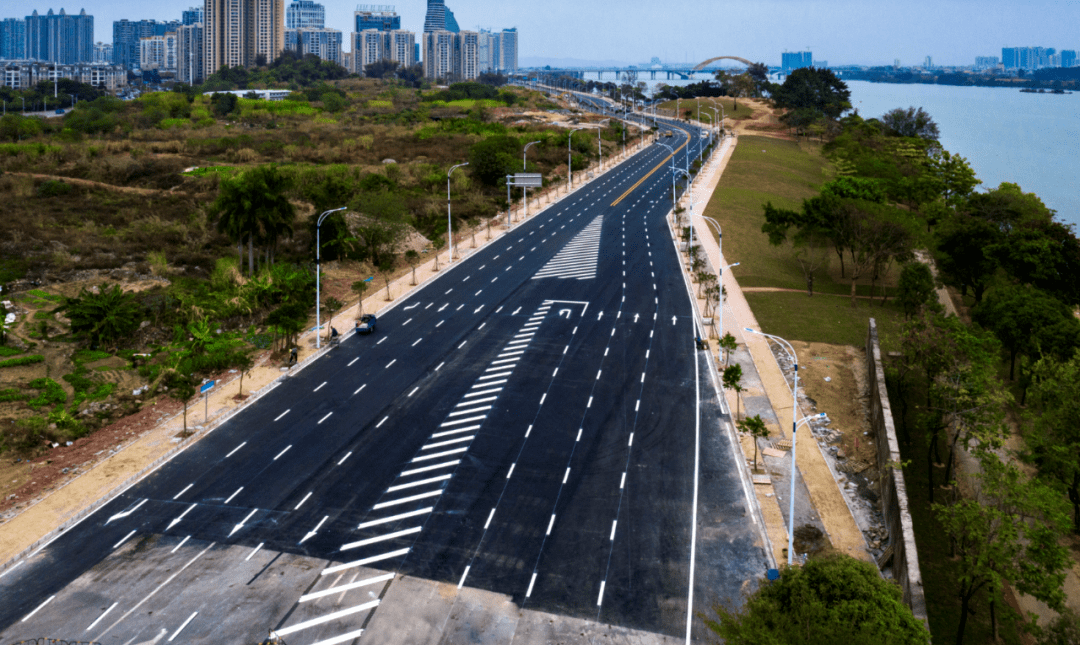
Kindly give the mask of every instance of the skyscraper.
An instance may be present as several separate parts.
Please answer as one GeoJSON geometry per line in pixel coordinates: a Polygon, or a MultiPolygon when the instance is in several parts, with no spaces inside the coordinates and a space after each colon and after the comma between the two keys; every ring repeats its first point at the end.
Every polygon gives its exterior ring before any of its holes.
{"type": "Polygon", "coordinates": [[[65,64],[91,62],[93,58],[93,18],[83,10],[79,15],[68,15],[62,8],[57,15],[50,9],[46,15],[42,16],[35,10],[32,15],[26,18],[26,58],[65,64]]]}
{"type": "Polygon", "coordinates": [[[401,30],[401,19],[392,6],[386,5],[358,5],[354,13],[356,33],[371,29],[383,31],[401,30]]]}
{"type": "Polygon", "coordinates": [[[342,31],[333,29],[326,29],[302,28],[300,29],[285,29],[285,48],[298,52],[302,55],[307,54],[314,54],[323,60],[330,61],[342,65],[342,31]]]}
{"type": "Polygon", "coordinates": [[[806,51],[802,52],[786,52],[782,53],[782,68],[786,73],[796,69],[811,67],[813,64],[812,52],[806,51]]]}
{"type": "Polygon", "coordinates": [[[397,30],[388,31],[384,30],[369,29],[359,32],[352,33],[353,67],[350,71],[363,75],[365,66],[381,60],[390,60],[398,62],[402,67],[410,67],[417,62],[415,55],[415,34],[409,31],[397,30]]]}
{"type": "Polygon", "coordinates": [[[502,73],[515,73],[518,68],[518,35],[516,27],[515,28],[505,29],[501,32],[499,60],[501,61],[498,67],[502,73]]]}
{"type": "Polygon", "coordinates": [[[1077,54],[1075,50],[1062,50],[1060,54],[1061,58],[1061,67],[1075,67],[1077,63],[1077,54]]]}
{"type": "Polygon", "coordinates": [[[424,32],[444,30],[452,33],[456,33],[460,31],[458,24],[451,10],[445,6],[444,0],[428,0],[426,18],[425,16],[424,32]]]}
{"type": "Polygon", "coordinates": [[[202,22],[189,25],[183,25],[177,29],[176,53],[177,65],[177,80],[184,83],[195,84],[204,81],[203,70],[204,48],[204,27],[202,22]]]}
{"type": "Polygon", "coordinates": [[[238,66],[251,67],[262,61],[271,62],[279,56],[284,48],[285,9],[283,0],[205,0],[204,25],[204,74],[208,77],[223,66],[238,66]]]}
{"type": "Polygon", "coordinates": [[[325,9],[323,5],[310,0],[295,0],[286,8],[286,29],[325,29],[325,9]]]}
{"type": "Polygon", "coordinates": [[[182,25],[192,25],[204,22],[204,8],[199,6],[194,6],[182,12],[182,19],[181,21],[182,25]]]}
{"type": "Polygon", "coordinates": [[[113,42],[112,63],[123,66],[127,69],[133,69],[139,67],[140,57],[140,40],[154,36],[161,36],[169,32],[175,32],[180,25],[178,21],[159,22],[153,19],[134,21],[124,19],[113,23],[113,42]]]}
{"type": "Polygon", "coordinates": [[[0,21],[0,59],[19,60],[26,58],[26,20],[17,18],[7,18],[0,21]]]}

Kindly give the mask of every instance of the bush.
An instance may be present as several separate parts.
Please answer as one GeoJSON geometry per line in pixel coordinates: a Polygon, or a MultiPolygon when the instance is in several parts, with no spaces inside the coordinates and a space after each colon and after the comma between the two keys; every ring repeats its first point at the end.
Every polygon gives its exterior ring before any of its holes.
{"type": "Polygon", "coordinates": [[[0,361],[0,368],[9,367],[15,367],[29,365],[44,362],[44,356],[40,355],[29,355],[0,361]]]}
{"type": "Polygon", "coordinates": [[[52,405],[63,404],[67,402],[67,395],[60,384],[49,378],[45,377],[31,381],[29,385],[33,388],[41,390],[40,394],[28,402],[31,408],[37,410],[43,407],[52,405]]]}
{"type": "Polygon", "coordinates": [[[11,402],[23,400],[29,398],[28,395],[17,389],[11,388],[0,390],[0,402],[11,402]]]}
{"type": "Polygon", "coordinates": [[[48,180],[37,186],[37,196],[47,198],[64,196],[70,193],[72,189],[71,185],[59,180],[48,180]]]}
{"type": "Polygon", "coordinates": [[[16,355],[22,353],[22,350],[4,346],[0,346],[0,357],[7,357],[16,355]]]}

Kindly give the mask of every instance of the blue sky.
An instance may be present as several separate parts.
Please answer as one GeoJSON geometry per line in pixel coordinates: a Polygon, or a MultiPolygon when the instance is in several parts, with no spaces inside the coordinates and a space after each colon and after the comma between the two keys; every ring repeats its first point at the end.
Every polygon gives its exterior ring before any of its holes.
{"type": "MultiPolygon", "coordinates": [[[[1000,55],[1001,46],[1040,46],[1080,50],[1080,2],[1067,0],[913,0],[906,3],[888,3],[881,0],[759,0],[738,3],[707,0],[624,1],[616,3],[593,0],[446,0],[463,29],[518,27],[521,58],[562,58],[643,62],[654,56],[672,62],[697,62],[716,55],[735,55],[779,65],[781,52],[811,48],[816,59],[835,64],[890,64],[899,57],[902,64],[919,64],[930,54],[936,64],[972,64],[976,55],[1000,55]]],[[[83,0],[74,4],[38,4],[15,0],[4,0],[1,18],[63,8],[73,14],[84,8],[95,17],[96,40],[111,41],[111,21],[123,18],[178,19],[182,10],[200,0],[166,0],[150,3],[132,0],[83,0]]],[[[356,1],[326,0],[327,26],[349,32],[356,1]]],[[[426,5],[425,0],[395,3],[405,29],[421,31],[426,5]]]]}

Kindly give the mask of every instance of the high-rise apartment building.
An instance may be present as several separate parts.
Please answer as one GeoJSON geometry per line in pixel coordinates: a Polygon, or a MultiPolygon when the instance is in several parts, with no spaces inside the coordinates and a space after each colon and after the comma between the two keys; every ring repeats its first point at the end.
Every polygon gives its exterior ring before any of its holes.
{"type": "Polygon", "coordinates": [[[518,33],[516,28],[505,29],[501,32],[499,58],[501,62],[498,68],[501,73],[516,73],[518,68],[518,33]]]}
{"type": "Polygon", "coordinates": [[[97,42],[94,45],[92,62],[96,64],[111,64],[112,60],[112,51],[113,47],[111,43],[97,42]]]}
{"type": "Polygon", "coordinates": [[[422,40],[424,77],[431,79],[449,79],[454,70],[454,33],[446,30],[424,31],[422,40]]]}
{"type": "Polygon", "coordinates": [[[458,33],[460,29],[452,11],[445,5],[444,0],[427,0],[427,10],[425,18],[424,32],[444,30],[453,33],[458,33]]]}
{"type": "Polygon", "coordinates": [[[1077,52],[1074,50],[1062,50],[1060,54],[1061,59],[1060,63],[1061,67],[1073,67],[1077,66],[1077,52]]]}
{"type": "Polygon", "coordinates": [[[77,15],[69,15],[62,8],[57,15],[50,9],[46,15],[39,15],[36,10],[26,18],[26,58],[35,60],[67,64],[91,62],[93,57],[93,18],[83,10],[77,15]]]}
{"type": "Polygon", "coordinates": [[[199,6],[194,6],[182,12],[182,17],[181,21],[182,25],[190,25],[199,24],[204,22],[204,8],[199,6]]]}
{"type": "Polygon", "coordinates": [[[1050,67],[1064,66],[1064,56],[1058,53],[1055,48],[1031,47],[1007,47],[1002,49],[1002,64],[1007,69],[1016,69],[1033,70],[1050,67]]]}
{"type": "Polygon", "coordinates": [[[141,70],[156,70],[160,72],[175,72],[177,68],[177,32],[169,32],[159,36],[157,35],[140,40],[140,62],[139,66],[141,70]]]}
{"type": "Polygon", "coordinates": [[[811,67],[813,64],[812,52],[806,51],[801,52],[782,52],[782,62],[781,67],[785,72],[789,72],[795,69],[811,67]]]}
{"type": "Polygon", "coordinates": [[[998,57],[992,56],[977,56],[975,59],[975,68],[980,70],[993,69],[997,67],[1000,61],[998,57]]]}
{"type": "Polygon", "coordinates": [[[454,81],[466,81],[476,79],[480,72],[478,54],[478,47],[479,33],[474,31],[461,31],[455,34],[454,43],[454,81]]]}
{"type": "Polygon", "coordinates": [[[183,25],[178,28],[176,34],[176,77],[178,81],[192,85],[200,83],[204,80],[203,62],[205,49],[204,44],[204,30],[202,22],[189,25],[183,25]]]}
{"type": "Polygon", "coordinates": [[[17,18],[7,18],[0,21],[0,60],[22,60],[27,58],[26,51],[26,20],[17,18]]]}
{"type": "Polygon", "coordinates": [[[342,65],[342,34],[341,30],[327,29],[302,28],[300,29],[285,29],[285,48],[303,54],[314,54],[323,60],[330,61],[342,65]]]}
{"type": "Polygon", "coordinates": [[[401,67],[409,67],[417,63],[415,55],[416,36],[414,32],[401,30],[384,31],[384,30],[369,29],[359,32],[352,33],[352,67],[348,68],[351,72],[363,75],[365,67],[370,64],[382,60],[390,60],[398,62],[401,67]]]}
{"type": "Polygon", "coordinates": [[[366,30],[392,31],[401,29],[401,17],[396,13],[394,5],[358,5],[354,14],[355,23],[354,30],[357,34],[366,30]]]}
{"type": "Polygon", "coordinates": [[[180,25],[178,21],[159,22],[155,20],[147,20],[131,21],[125,19],[113,22],[113,62],[128,69],[134,69],[138,67],[140,62],[140,40],[154,36],[161,36],[169,32],[175,32],[180,25]]]}
{"type": "Polygon", "coordinates": [[[277,58],[284,49],[285,13],[284,0],[205,0],[204,47],[204,74],[208,77],[223,66],[238,66],[251,67],[262,60],[268,63],[277,58]]]}
{"type": "Polygon", "coordinates": [[[288,5],[286,12],[286,29],[320,29],[325,28],[325,9],[323,5],[311,0],[295,0],[288,5]]]}

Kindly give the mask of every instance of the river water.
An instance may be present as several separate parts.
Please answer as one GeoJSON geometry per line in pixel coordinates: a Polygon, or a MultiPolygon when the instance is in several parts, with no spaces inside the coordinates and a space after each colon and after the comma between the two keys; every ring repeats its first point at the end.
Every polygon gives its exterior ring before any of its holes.
{"type": "Polygon", "coordinates": [[[1080,193],[1077,182],[1080,171],[1080,94],[1062,95],[1021,93],[1017,89],[946,86],[942,85],[873,83],[865,81],[848,81],[853,106],[865,118],[879,117],[893,108],[914,106],[924,108],[939,126],[941,143],[946,150],[965,157],[983,183],[978,189],[994,188],[1003,182],[1017,183],[1024,191],[1036,193],[1047,206],[1057,211],[1059,220],[1080,226],[1080,193]]]}

